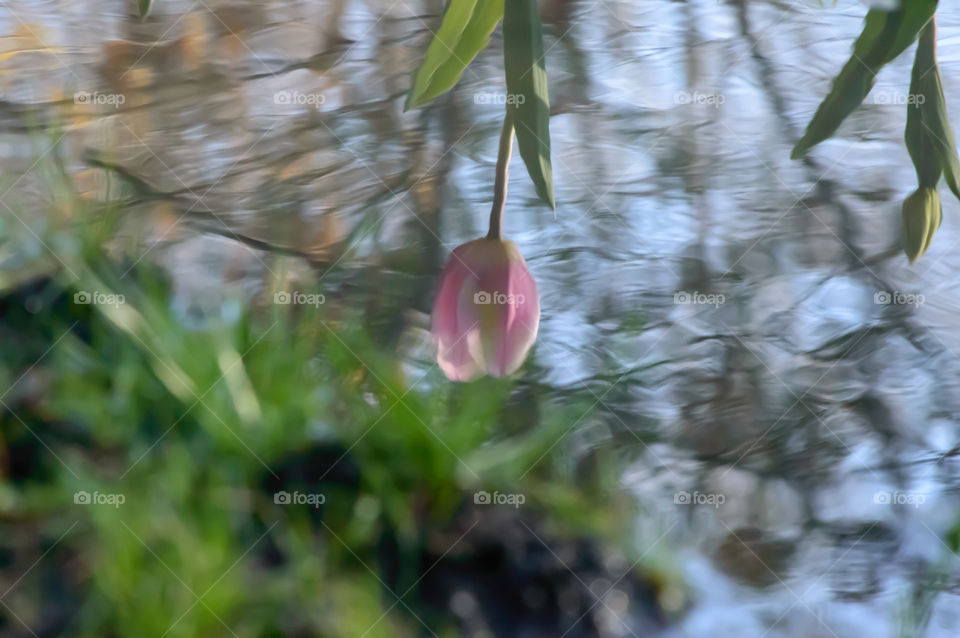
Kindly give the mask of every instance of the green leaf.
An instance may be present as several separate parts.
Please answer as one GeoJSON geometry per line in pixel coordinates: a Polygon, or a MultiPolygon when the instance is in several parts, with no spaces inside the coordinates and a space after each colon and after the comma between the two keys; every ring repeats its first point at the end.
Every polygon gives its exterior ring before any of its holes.
{"type": "Polygon", "coordinates": [[[543,50],[542,29],[536,0],[506,0],[503,22],[504,58],[507,92],[507,112],[514,125],[519,151],[540,198],[551,207],[555,209],[550,152],[549,119],[550,113],[548,89],[543,50]]]}
{"type": "MultiPolygon", "coordinates": [[[[921,104],[907,104],[907,120],[904,138],[907,149],[915,168],[919,186],[936,187],[943,173],[941,161],[937,154],[934,140],[923,122],[923,110],[921,104]]],[[[914,100],[916,95],[922,95],[922,89],[915,81],[911,83],[910,98],[914,100]]]]}
{"type": "Polygon", "coordinates": [[[846,117],[859,106],[874,86],[876,75],[882,67],[894,59],[915,40],[918,33],[930,20],[935,12],[938,0],[909,0],[901,10],[889,12],[878,10],[870,10],[865,19],[864,29],[854,44],[853,54],[835,79],[830,92],[821,104],[802,137],[791,152],[791,158],[796,159],[805,154],[810,148],[832,136],[846,117]]]}
{"type": "Polygon", "coordinates": [[[429,45],[425,59],[418,71],[406,101],[405,109],[416,108],[425,104],[452,88],[457,82],[468,64],[488,45],[491,34],[503,16],[504,0],[451,0],[444,15],[440,28],[429,45]]]}
{"type": "Polygon", "coordinates": [[[138,0],[138,6],[140,17],[143,18],[147,17],[150,11],[152,3],[152,0],[138,0]]]}
{"type": "Polygon", "coordinates": [[[936,187],[942,172],[952,192],[960,199],[960,160],[957,156],[955,138],[948,116],[941,78],[936,59],[936,21],[931,21],[923,29],[917,50],[911,77],[910,94],[905,140],[921,186],[936,187]]]}

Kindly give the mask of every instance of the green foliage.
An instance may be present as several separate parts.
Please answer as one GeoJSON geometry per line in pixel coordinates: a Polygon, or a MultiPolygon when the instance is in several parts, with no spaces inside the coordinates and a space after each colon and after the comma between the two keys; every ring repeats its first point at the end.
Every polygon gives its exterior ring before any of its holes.
{"type": "MultiPolygon", "coordinates": [[[[26,623],[40,630],[48,607],[66,606],[65,636],[197,636],[236,635],[361,636],[383,615],[367,636],[415,636],[422,628],[405,607],[422,616],[415,587],[401,605],[384,589],[380,555],[383,538],[396,539],[401,580],[412,585],[421,566],[418,542],[446,527],[477,489],[526,494],[526,510],[544,517],[559,534],[592,534],[626,544],[632,513],[618,498],[612,462],[594,476],[573,475],[560,439],[595,401],[586,391],[560,402],[540,400],[536,387],[485,378],[469,388],[446,382],[431,361],[409,379],[360,310],[368,304],[355,298],[306,310],[269,303],[270,289],[253,301],[227,296],[218,312],[189,327],[177,313],[166,277],[146,259],[126,273],[139,252],[125,257],[103,250],[126,211],[76,200],[77,215],[67,227],[49,226],[43,239],[58,255],[32,249],[28,231],[10,219],[3,257],[20,264],[31,280],[4,279],[0,288],[2,334],[18,347],[0,350],[0,379],[21,380],[5,397],[0,416],[0,458],[30,459],[24,477],[0,479],[0,549],[20,538],[14,556],[23,556],[17,577],[59,538],[55,548],[4,600],[26,623]],[[320,507],[278,505],[272,496],[280,490],[323,493],[327,501],[320,507]],[[124,495],[120,506],[74,504],[78,492],[124,495]],[[123,296],[123,303],[86,305],[73,300],[81,290],[123,296]],[[34,583],[59,582],[54,594],[34,583]]],[[[446,637],[450,621],[433,619],[430,627],[446,637]]],[[[37,170],[46,170],[54,150],[37,170]]]]}
{"type": "Polygon", "coordinates": [[[551,165],[549,124],[550,112],[547,78],[544,60],[542,29],[536,0],[506,0],[504,16],[504,63],[508,96],[515,98],[508,101],[508,116],[512,119],[515,129],[519,151],[540,198],[551,207],[555,208],[551,165]]]}
{"type": "Polygon", "coordinates": [[[406,109],[422,106],[454,86],[471,60],[488,44],[491,32],[503,18],[504,62],[507,91],[507,117],[513,121],[519,150],[538,195],[550,208],[555,208],[550,151],[549,119],[550,115],[547,75],[545,69],[542,30],[537,1],[531,0],[451,0],[439,30],[429,46],[425,60],[417,72],[406,101],[406,109]]]}
{"type": "Polygon", "coordinates": [[[918,177],[919,189],[904,201],[902,209],[904,250],[912,264],[927,251],[941,222],[942,215],[939,194],[935,191],[943,175],[951,191],[960,199],[960,165],[953,130],[949,120],[940,73],[936,58],[936,0],[912,0],[895,11],[869,10],[863,30],[855,43],[853,54],[834,81],[830,92],[821,104],[802,137],[794,147],[791,157],[796,160],[818,143],[832,136],[846,117],[858,107],[873,87],[877,73],[920,36],[911,75],[905,142],[918,177]]]}
{"type": "Polygon", "coordinates": [[[470,62],[488,45],[491,34],[503,16],[504,9],[503,0],[451,0],[444,15],[440,28],[431,42],[424,61],[415,76],[414,82],[408,94],[405,108],[416,108],[422,106],[449,90],[455,85],[470,62]]]}
{"type": "Polygon", "coordinates": [[[855,42],[852,56],[835,79],[830,91],[818,109],[802,137],[794,147],[791,156],[795,160],[804,155],[810,148],[832,136],[845,118],[857,108],[873,87],[877,73],[888,63],[894,59],[914,41],[921,30],[932,18],[937,6],[937,0],[911,0],[900,10],[889,12],[875,9],[868,11],[862,33],[855,42]]]}
{"type": "Polygon", "coordinates": [[[917,49],[911,76],[910,95],[905,133],[905,142],[917,173],[919,185],[918,191],[905,200],[903,206],[904,249],[911,263],[915,262],[929,247],[942,219],[940,199],[936,190],[942,174],[953,194],[960,198],[960,161],[957,156],[954,134],[949,119],[936,54],[936,23],[933,19],[923,29],[917,49]]]}
{"type": "Polygon", "coordinates": [[[960,199],[960,160],[957,155],[954,134],[948,116],[940,72],[936,58],[936,23],[931,21],[922,31],[911,76],[910,94],[913,100],[908,106],[908,115],[905,136],[906,145],[917,172],[919,185],[929,187],[937,187],[941,174],[945,175],[948,187],[960,199]]]}

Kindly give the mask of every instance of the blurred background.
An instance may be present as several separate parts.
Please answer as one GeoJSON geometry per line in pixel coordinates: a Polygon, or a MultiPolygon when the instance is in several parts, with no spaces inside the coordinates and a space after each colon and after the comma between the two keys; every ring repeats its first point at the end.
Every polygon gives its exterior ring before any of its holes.
{"type": "MultiPolygon", "coordinates": [[[[452,385],[435,365],[428,318],[438,271],[451,248],[485,233],[505,92],[499,30],[453,91],[424,109],[403,112],[404,95],[443,12],[441,0],[157,0],[144,21],[132,0],[4,0],[0,16],[0,636],[226,636],[715,637],[955,637],[959,631],[960,258],[956,200],[944,193],[944,223],[926,256],[910,267],[901,250],[900,203],[917,185],[902,136],[913,48],[883,70],[871,95],[832,139],[794,163],[788,153],[850,51],[867,7],[851,0],[549,0],[541,3],[551,98],[556,214],[540,205],[518,158],[514,161],[504,225],[540,285],[542,317],[538,340],[525,366],[511,379],[452,385]]],[[[960,7],[939,3],[940,66],[955,126],[960,119],[960,7]]]]}

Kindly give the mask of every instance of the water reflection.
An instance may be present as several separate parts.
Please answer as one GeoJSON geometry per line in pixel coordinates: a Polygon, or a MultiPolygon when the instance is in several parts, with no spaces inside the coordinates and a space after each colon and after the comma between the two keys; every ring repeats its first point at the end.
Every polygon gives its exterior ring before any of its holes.
{"type": "MultiPolygon", "coordinates": [[[[649,517],[639,548],[661,540],[675,553],[693,592],[693,605],[676,619],[678,636],[913,636],[904,619],[928,617],[926,636],[952,637],[958,632],[956,558],[943,540],[957,521],[957,449],[960,397],[956,201],[944,196],[944,224],[926,257],[910,268],[899,249],[900,203],[915,185],[902,139],[905,109],[895,103],[909,73],[909,55],[886,67],[865,105],[805,162],[790,162],[789,150],[859,31],[862,6],[849,0],[824,9],[816,2],[606,1],[599,4],[553,1],[546,3],[557,213],[542,208],[523,171],[513,170],[505,226],[541,287],[542,323],[532,358],[535,372],[557,395],[587,386],[597,400],[566,441],[582,455],[613,445],[624,451],[623,486],[634,494],[649,517]]],[[[374,291],[410,308],[401,327],[412,367],[429,368],[427,314],[438,267],[450,249],[485,232],[502,106],[474,97],[503,91],[499,39],[471,65],[455,92],[424,111],[402,112],[403,95],[442,3],[293,2],[239,3],[161,1],[143,24],[113,1],[64,6],[21,0],[0,6],[0,161],[18,204],[52,210],[31,168],[37,154],[30,127],[54,123],[65,136],[72,178],[88,198],[115,197],[117,178],[133,185],[119,251],[168,266],[184,320],[200,320],[238,290],[256,303],[271,278],[308,278],[319,270],[331,295],[364,301],[363,271],[408,275],[416,285],[374,291]]],[[[951,111],[960,115],[960,10],[940,3],[941,62],[951,111]]],[[[26,225],[64,224],[70,212],[61,219],[31,218],[26,225]]],[[[12,220],[6,228],[32,244],[31,235],[12,220]]]]}

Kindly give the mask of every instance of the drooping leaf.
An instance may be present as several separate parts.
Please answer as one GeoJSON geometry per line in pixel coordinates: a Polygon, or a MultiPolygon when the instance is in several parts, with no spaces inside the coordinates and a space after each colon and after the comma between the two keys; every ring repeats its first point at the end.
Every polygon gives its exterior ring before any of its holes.
{"type": "Polygon", "coordinates": [[[887,64],[897,57],[916,40],[918,35],[934,16],[939,0],[903,0],[903,9],[893,12],[888,12],[888,16],[895,13],[901,15],[900,26],[892,43],[887,49],[887,54],[881,66],[887,64]]]}
{"type": "Polygon", "coordinates": [[[425,104],[452,88],[456,83],[469,63],[488,45],[491,34],[503,16],[503,0],[451,0],[444,15],[441,25],[428,48],[424,61],[417,73],[407,98],[405,109],[416,108],[425,104]]]}
{"type": "Polygon", "coordinates": [[[874,85],[876,76],[882,67],[894,59],[915,40],[920,30],[930,21],[936,10],[937,0],[910,0],[899,10],[890,12],[874,9],[867,13],[863,31],[854,44],[853,54],[835,79],[830,91],[819,107],[801,139],[792,150],[791,157],[797,159],[807,152],[811,147],[832,136],[846,117],[861,104],[874,85]]]}
{"type": "Polygon", "coordinates": [[[505,0],[503,24],[504,58],[507,92],[507,111],[514,124],[519,151],[540,198],[551,207],[555,209],[550,152],[549,120],[550,113],[547,76],[544,60],[542,28],[536,0],[505,0]]]}
{"type": "Polygon", "coordinates": [[[909,102],[907,106],[907,119],[904,137],[906,146],[916,171],[919,186],[935,188],[939,182],[943,172],[940,158],[936,151],[934,139],[923,122],[923,105],[916,100],[925,100],[923,83],[922,79],[923,73],[918,70],[918,66],[915,61],[910,88],[909,102]]]}
{"type": "Polygon", "coordinates": [[[936,187],[942,172],[951,191],[960,199],[960,160],[957,155],[954,133],[948,117],[941,77],[936,58],[936,21],[930,21],[922,31],[912,71],[905,140],[921,186],[936,187]]]}
{"type": "Polygon", "coordinates": [[[138,7],[139,13],[141,18],[145,18],[149,14],[152,4],[152,0],[138,0],[138,7]]]}

